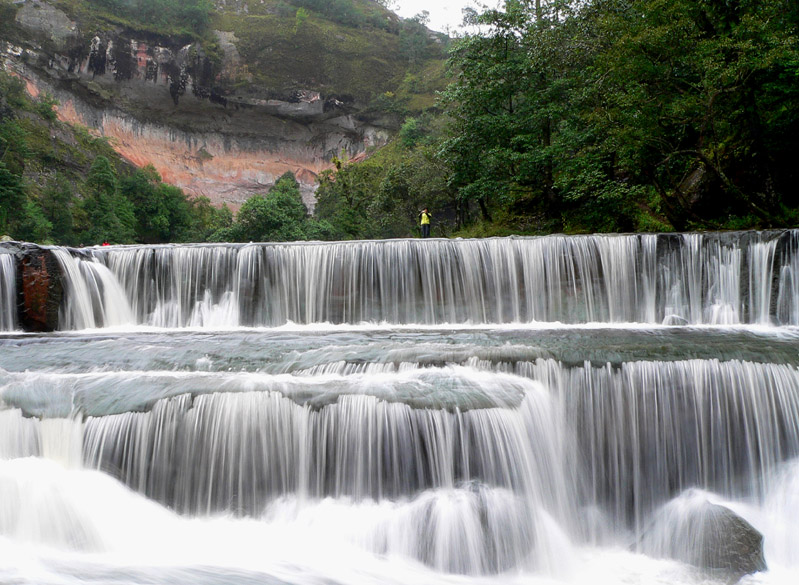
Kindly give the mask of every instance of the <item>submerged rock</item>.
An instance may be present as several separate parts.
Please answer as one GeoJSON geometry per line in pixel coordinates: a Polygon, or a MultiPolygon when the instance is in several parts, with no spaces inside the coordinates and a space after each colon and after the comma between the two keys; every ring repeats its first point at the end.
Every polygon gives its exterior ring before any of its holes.
{"type": "Polygon", "coordinates": [[[678,560],[706,570],[720,573],[734,581],[747,574],[767,569],[763,553],[763,535],[744,519],[728,508],[710,501],[707,493],[697,490],[689,491],[665,505],[656,516],[650,529],[645,532],[638,542],[641,551],[652,556],[678,560]]]}

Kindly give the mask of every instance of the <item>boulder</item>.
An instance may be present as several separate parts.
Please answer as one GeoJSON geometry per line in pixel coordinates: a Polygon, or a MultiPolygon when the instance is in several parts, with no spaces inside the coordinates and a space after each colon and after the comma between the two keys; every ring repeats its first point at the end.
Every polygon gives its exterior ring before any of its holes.
{"type": "Polygon", "coordinates": [[[712,572],[721,574],[735,581],[744,575],[765,570],[766,565],[763,553],[763,535],[744,519],[726,506],[711,502],[707,493],[700,490],[690,490],[663,507],[657,514],[652,524],[639,540],[639,550],[652,556],[675,559],[712,572]]]}

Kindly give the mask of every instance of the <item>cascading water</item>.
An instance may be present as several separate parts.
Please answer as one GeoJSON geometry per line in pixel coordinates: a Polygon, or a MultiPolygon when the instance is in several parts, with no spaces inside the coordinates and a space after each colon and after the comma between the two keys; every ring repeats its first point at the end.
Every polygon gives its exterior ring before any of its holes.
{"type": "Polygon", "coordinates": [[[52,251],[65,275],[66,294],[59,319],[64,329],[82,329],[123,325],[130,325],[134,323],[134,317],[128,306],[127,300],[117,280],[104,265],[92,260],[81,260],[74,257],[64,250],[56,250],[52,251]]]}
{"type": "Polygon", "coordinates": [[[4,254],[0,250],[0,331],[12,331],[17,327],[16,314],[16,269],[14,256],[10,254],[4,254]]]}
{"type": "Polygon", "coordinates": [[[756,570],[745,582],[786,585],[799,579],[799,550],[796,528],[799,445],[799,239],[796,232],[556,237],[484,240],[120,247],[54,251],[65,276],[60,333],[35,335],[6,332],[0,342],[0,582],[73,583],[503,583],[724,583],[756,570]]]}
{"type": "MultiPolygon", "coordinates": [[[[754,234],[586,236],[421,242],[417,240],[323,244],[312,243],[231,245],[183,247],[163,246],[94,249],[92,259],[79,262],[97,270],[97,261],[107,266],[120,282],[138,324],[160,327],[202,327],[273,326],[288,323],[344,323],[383,322],[405,324],[562,322],[568,323],[765,324],[799,324],[794,293],[794,264],[799,260],[793,242],[797,236],[795,232],[767,232],[754,234]],[[779,259],[776,250],[782,241],[787,242],[779,259]]],[[[66,329],[88,320],[76,316],[62,323],[66,329]]],[[[97,307],[89,298],[82,305],[97,307]]]]}

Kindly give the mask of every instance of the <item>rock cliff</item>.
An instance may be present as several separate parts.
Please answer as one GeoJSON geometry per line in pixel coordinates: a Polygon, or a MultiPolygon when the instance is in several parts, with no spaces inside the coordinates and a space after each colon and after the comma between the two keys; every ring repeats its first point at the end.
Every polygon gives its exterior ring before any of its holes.
{"type": "Polygon", "coordinates": [[[362,46],[334,28],[312,23],[290,33],[284,30],[287,20],[267,13],[259,14],[246,3],[218,7],[217,17],[204,40],[169,37],[67,13],[56,5],[39,0],[18,0],[11,6],[6,1],[5,14],[14,14],[14,25],[1,28],[2,67],[26,79],[30,92],[50,92],[58,101],[58,117],[67,122],[84,125],[107,137],[121,155],[136,165],[152,164],[164,179],[191,194],[207,196],[216,206],[225,203],[235,209],[252,194],[266,191],[283,172],[294,171],[302,187],[305,202],[312,207],[317,174],[330,166],[333,155],[355,156],[386,142],[398,121],[396,117],[367,107],[371,98],[385,94],[402,79],[405,64],[387,57],[395,50],[388,41],[378,48],[362,46]],[[357,76],[358,59],[378,81],[372,87],[357,76]],[[279,31],[259,36],[254,27],[284,26],[279,31]],[[295,61],[297,76],[286,72],[286,59],[295,61]],[[305,47],[295,55],[291,53],[292,42],[305,47]],[[316,39],[317,45],[302,45],[305,38],[316,39]],[[263,62],[273,53],[275,67],[263,62]],[[243,33],[221,28],[236,29],[248,24],[243,33]],[[241,45],[246,45],[247,57],[242,57],[241,45]]]}

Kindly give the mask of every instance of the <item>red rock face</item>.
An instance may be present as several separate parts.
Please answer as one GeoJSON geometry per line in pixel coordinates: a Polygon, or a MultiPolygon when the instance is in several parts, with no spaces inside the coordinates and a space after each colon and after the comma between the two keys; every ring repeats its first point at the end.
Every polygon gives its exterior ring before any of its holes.
{"type": "Polygon", "coordinates": [[[20,261],[22,307],[21,305],[20,323],[25,331],[54,331],[58,325],[58,312],[62,295],[61,275],[57,262],[50,252],[43,250],[27,251],[20,261]]]}
{"type": "MultiPolygon", "coordinates": [[[[107,138],[112,148],[135,166],[153,165],[164,181],[182,188],[189,196],[207,196],[215,206],[228,205],[234,212],[251,196],[267,192],[281,175],[291,171],[299,181],[301,194],[310,211],[314,207],[318,173],[331,168],[333,157],[353,158],[387,142],[398,121],[390,114],[361,116],[367,106],[353,96],[322,94],[325,84],[308,79],[309,87],[297,87],[298,81],[289,77],[283,83],[257,84],[236,46],[240,42],[232,32],[215,31],[219,52],[212,59],[199,43],[182,45],[179,39],[131,38],[127,31],[98,31],[88,44],[78,24],[59,9],[42,2],[22,4],[15,20],[25,42],[3,54],[3,68],[14,70],[24,79],[32,96],[45,90],[59,101],[56,111],[62,121],[80,124],[107,138]]],[[[336,74],[320,57],[320,77],[336,74]]]]}
{"type": "MultiPolygon", "coordinates": [[[[305,127],[295,122],[280,122],[281,128],[273,129],[271,138],[264,141],[279,144],[279,148],[273,149],[252,140],[244,140],[246,146],[238,142],[234,136],[218,133],[197,131],[191,134],[163,125],[141,123],[116,115],[113,111],[102,114],[102,126],[98,128],[98,134],[108,138],[112,147],[124,158],[136,166],[153,165],[163,181],[179,187],[191,196],[206,196],[216,206],[227,205],[235,212],[251,195],[266,193],[278,178],[287,171],[294,173],[299,183],[306,207],[313,208],[318,173],[331,167],[330,153],[350,152],[353,144],[347,136],[347,131],[342,130],[325,135],[315,136],[305,127]],[[274,137],[282,128],[287,133],[278,139],[274,137]]],[[[86,126],[90,123],[77,101],[70,99],[62,99],[57,111],[59,119],[65,122],[86,126]]],[[[363,143],[368,146],[384,144],[388,137],[381,135],[363,143]]]]}
{"type": "MultiPolygon", "coordinates": [[[[165,182],[179,187],[192,197],[206,196],[216,206],[228,205],[234,212],[252,195],[266,193],[280,176],[289,171],[297,177],[305,204],[312,212],[319,173],[332,167],[333,156],[352,158],[364,155],[367,149],[384,145],[390,137],[388,127],[360,120],[354,105],[323,97],[318,91],[300,90],[282,100],[272,99],[266,89],[260,94],[215,93],[209,83],[216,81],[195,77],[205,70],[193,68],[191,47],[157,47],[140,40],[119,38],[104,41],[94,38],[88,58],[51,57],[44,76],[40,58],[13,64],[33,95],[46,90],[59,100],[55,111],[61,121],[85,126],[108,139],[111,146],[124,158],[136,166],[152,165],[165,182]],[[61,75],[78,78],[69,87],[54,81],[61,75]]],[[[220,33],[223,46],[227,47],[223,73],[227,75],[235,71],[247,78],[230,36],[220,33]]]]}

